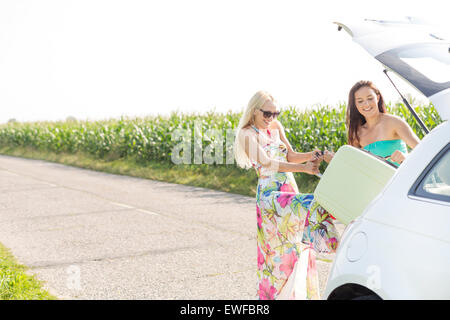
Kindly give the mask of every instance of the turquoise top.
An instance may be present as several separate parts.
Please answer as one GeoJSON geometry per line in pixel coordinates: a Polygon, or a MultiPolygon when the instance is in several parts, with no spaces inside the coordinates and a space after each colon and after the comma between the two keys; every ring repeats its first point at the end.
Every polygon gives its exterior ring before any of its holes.
{"type": "MultiPolygon", "coordinates": [[[[398,150],[404,153],[407,153],[407,149],[406,145],[404,141],[400,139],[396,139],[398,140],[385,140],[377,141],[373,143],[366,145],[363,149],[368,151],[376,155],[384,158],[390,156],[397,150],[398,150]]],[[[389,161],[396,164],[396,165],[400,165],[399,163],[393,162],[388,159],[388,161],[389,161]]]]}

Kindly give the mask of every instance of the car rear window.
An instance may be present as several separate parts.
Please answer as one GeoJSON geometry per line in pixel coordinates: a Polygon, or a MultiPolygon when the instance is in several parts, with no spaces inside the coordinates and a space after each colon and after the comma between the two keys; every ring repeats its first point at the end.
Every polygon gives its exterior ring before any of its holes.
{"type": "Polygon", "coordinates": [[[447,145],[430,164],[430,166],[426,169],[425,174],[418,185],[415,194],[418,196],[434,199],[442,201],[450,202],[450,145],[447,145]]]}

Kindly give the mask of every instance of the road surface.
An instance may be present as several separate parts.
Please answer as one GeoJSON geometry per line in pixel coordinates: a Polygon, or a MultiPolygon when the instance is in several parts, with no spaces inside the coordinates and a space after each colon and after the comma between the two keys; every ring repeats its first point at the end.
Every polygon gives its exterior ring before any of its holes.
{"type": "MultiPolygon", "coordinates": [[[[45,283],[45,288],[62,299],[256,299],[256,215],[254,198],[205,189],[92,171],[43,161],[4,156],[0,156],[0,242],[10,249],[18,260],[29,267],[31,272],[45,283]]],[[[318,260],[318,265],[322,293],[325,284],[330,263],[318,260]]],[[[339,224],[338,229],[342,232],[344,226],[339,224]]]]}

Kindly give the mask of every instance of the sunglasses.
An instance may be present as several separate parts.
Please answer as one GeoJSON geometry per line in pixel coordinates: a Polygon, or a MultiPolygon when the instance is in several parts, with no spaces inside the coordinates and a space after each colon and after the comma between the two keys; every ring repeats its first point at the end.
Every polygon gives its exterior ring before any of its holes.
{"type": "Polygon", "coordinates": [[[274,112],[266,111],[259,109],[263,114],[264,118],[268,119],[272,117],[275,119],[276,118],[280,115],[280,112],[274,112]]]}

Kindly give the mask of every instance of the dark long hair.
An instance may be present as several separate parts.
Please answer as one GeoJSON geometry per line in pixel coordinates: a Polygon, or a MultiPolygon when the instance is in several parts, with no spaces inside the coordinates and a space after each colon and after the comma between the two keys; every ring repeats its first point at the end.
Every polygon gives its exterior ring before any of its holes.
{"type": "Polygon", "coordinates": [[[369,87],[377,94],[378,98],[378,108],[381,113],[387,113],[385,103],[383,97],[377,87],[370,81],[365,80],[361,80],[356,83],[351,89],[349,93],[346,115],[346,121],[348,137],[348,144],[351,145],[359,144],[358,129],[367,122],[362,114],[358,110],[356,106],[355,99],[355,92],[363,87],[369,87]]]}

